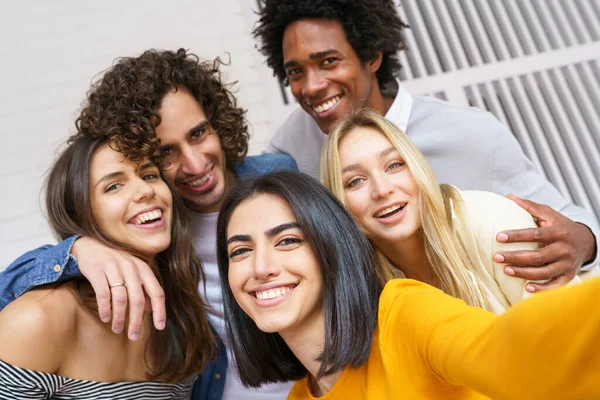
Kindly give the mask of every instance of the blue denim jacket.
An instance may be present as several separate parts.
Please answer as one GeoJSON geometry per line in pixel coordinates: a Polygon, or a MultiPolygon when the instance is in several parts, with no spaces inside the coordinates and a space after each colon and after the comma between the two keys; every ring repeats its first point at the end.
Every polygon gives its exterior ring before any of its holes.
{"type": "MultiPolygon", "coordinates": [[[[56,245],[45,245],[22,255],[4,270],[0,274],[0,311],[15,299],[27,291],[37,286],[65,281],[81,275],[75,259],[70,253],[71,247],[78,236],[73,236],[56,245]]],[[[222,398],[228,362],[226,348],[219,339],[218,343],[217,360],[209,364],[195,383],[193,395],[193,400],[217,400],[222,398]]],[[[283,170],[298,170],[295,160],[287,154],[263,154],[258,156],[251,156],[247,157],[244,164],[237,164],[233,167],[239,179],[246,179],[272,172],[283,170]]]]}

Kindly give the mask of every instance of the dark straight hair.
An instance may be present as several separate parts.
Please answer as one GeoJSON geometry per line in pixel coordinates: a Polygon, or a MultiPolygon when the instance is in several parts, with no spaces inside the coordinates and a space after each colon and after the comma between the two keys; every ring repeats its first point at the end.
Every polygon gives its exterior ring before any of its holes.
{"type": "MultiPolygon", "coordinates": [[[[152,330],[146,349],[146,361],[151,360],[149,379],[159,379],[165,382],[178,382],[202,371],[208,362],[216,358],[215,339],[209,324],[204,305],[197,291],[197,284],[204,279],[201,262],[194,250],[185,207],[181,199],[161,174],[161,178],[166,182],[173,196],[171,243],[167,249],[157,255],[151,267],[164,289],[168,319],[164,331],[152,330]]],[[[69,140],[69,145],[54,163],[46,183],[46,204],[49,221],[54,233],[62,240],[74,235],[91,237],[110,247],[139,256],[134,250],[112,240],[99,230],[91,209],[89,178],[92,158],[98,149],[107,144],[114,148],[105,137],[96,138],[89,136],[77,135],[69,140]]],[[[85,305],[94,310],[94,293],[88,281],[82,278],[75,281],[76,291],[85,305]]]]}
{"type": "Polygon", "coordinates": [[[241,183],[227,195],[222,206],[217,225],[217,255],[222,286],[227,331],[241,380],[244,385],[258,387],[266,383],[298,380],[307,374],[307,370],[294,355],[278,333],[266,333],[261,331],[236,302],[229,285],[228,275],[229,261],[226,242],[228,224],[235,209],[246,200],[264,194],[279,196],[288,203],[296,219],[319,263],[323,284],[323,299],[325,334],[323,352],[316,358],[321,362],[318,377],[338,372],[348,366],[357,368],[367,360],[371,350],[374,331],[376,326],[379,295],[381,290],[376,274],[376,267],[373,249],[352,218],[334,196],[317,181],[307,175],[295,172],[283,171],[266,175],[241,183]]]}

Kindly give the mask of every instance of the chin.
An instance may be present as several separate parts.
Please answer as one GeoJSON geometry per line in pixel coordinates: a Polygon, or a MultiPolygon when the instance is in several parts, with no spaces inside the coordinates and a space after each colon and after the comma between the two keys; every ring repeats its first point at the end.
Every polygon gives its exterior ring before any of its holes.
{"type": "Polygon", "coordinates": [[[275,319],[277,320],[272,320],[266,321],[264,320],[259,323],[256,323],[257,327],[263,332],[268,333],[277,333],[282,331],[286,329],[289,325],[279,319],[275,319]]]}

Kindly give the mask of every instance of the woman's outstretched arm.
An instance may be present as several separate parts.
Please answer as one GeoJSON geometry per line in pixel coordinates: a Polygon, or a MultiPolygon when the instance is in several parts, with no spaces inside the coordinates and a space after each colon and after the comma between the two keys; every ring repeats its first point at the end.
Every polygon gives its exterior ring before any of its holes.
{"type": "Polygon", "coordinates": [[[382,296],[380,322],[380,330],[396,334],[396,350],[421,360],[441,379],[451,384],[469,388],[495,399],[587,399],[600,398],[600,351],[597,346],[600,341],[600,313],[580,312],[594,302],[600,292],[600,278],[588,282],[538,294],[516,305],[499,317],[480,309],[470,307],[460,300],[453,298],[430,286],[411,280],[394,280],[387,284],[382,296]]]}

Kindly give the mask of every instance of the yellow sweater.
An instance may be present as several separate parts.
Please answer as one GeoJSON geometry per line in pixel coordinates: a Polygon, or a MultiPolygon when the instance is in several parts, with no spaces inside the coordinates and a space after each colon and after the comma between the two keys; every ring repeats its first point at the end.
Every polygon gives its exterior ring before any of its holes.
{"type": "MultiPolygon", "coordinates": [[[[365,399],[476,399],[487,398],[512,400],[525,399],[600,399],[600,312],[582,312],[596,304],[600,286],[600,278],[582,284],[539,294],[513,307],[499,317],[478,308],[469,307],[460,300],[453,298],[430,286],[413,280],[397,279],[387,284],[380,298],[378,324],[370,356],[365,364],[357,369],[347,368],[333,387],[322,399],[332,400],[365,399]]],[[[308,377],[296,382],[287,398],[291,400],[312,399],[308,384],[308,377]]]]}

